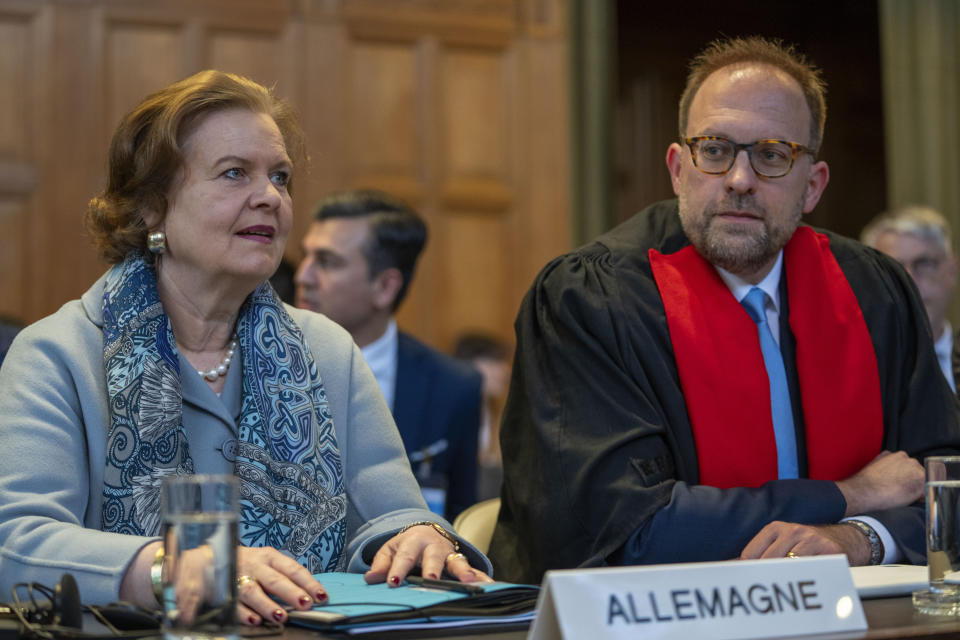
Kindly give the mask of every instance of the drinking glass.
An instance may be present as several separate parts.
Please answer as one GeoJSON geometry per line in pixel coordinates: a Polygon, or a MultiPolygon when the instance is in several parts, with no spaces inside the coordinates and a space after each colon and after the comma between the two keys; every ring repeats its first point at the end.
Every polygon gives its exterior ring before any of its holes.
{"type": "Polygon", "coordinates": [[[927,457],[924,462],[926,477],[926,525],[927,559],[929,574],[929,588],[913,592],[914,608],[923,613],[938,615],[955,615],[960,613],[960,456],[927,457]]]}
{"type": "Polygon", "coordinates": [[[204,475],[168,476],[161,485],[161,511],[165,556],[162,578],[164,609],[163,628],[166,640],[235,640],[239,637],[236,615],[237,595],[237,559],[239,484],[233,475],[204,475]]]}

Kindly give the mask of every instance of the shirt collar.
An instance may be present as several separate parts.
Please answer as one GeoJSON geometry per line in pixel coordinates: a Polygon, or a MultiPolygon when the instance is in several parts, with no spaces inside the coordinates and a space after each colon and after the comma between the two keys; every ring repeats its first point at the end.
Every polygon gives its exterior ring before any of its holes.
{"type": "Polygon", "coordinates": [[[361,349],[362,354],[368,362],[372,359],[383,357],[385,353],[389,351],[391,344],[396,344],[397,340],[397,323],[392,317],[388,322],[387,326],[383,334],[378,338],[361,349]]]}
{"type": "Polygon", "coordinates": [[[778,314],[780,309],[779,300],[779,284],[783,263],[783,250],[778,253],[776,261],[768,274],[757,284],[748,283],[738,276],[714,264],[716,270],[738,302],[742,301],[753,287],[758,287],[765,292],[772,303],[775,310],[778,314]]]}
{"type": "Polygon", "coordinates": [[[944,321],[943,331],[940,337],[935,340],[935,348],[938,355],[942,353],[948,353],[952,350],[953,338],[952,326],[948,319],[944,321]]]}
{"type": "Polygon", "coordinates": [[[395,320],[391,318],[383,335],[371,343],[361,348],[361,353],[374,375],[388,405],[392,411],[396,376],[398,352],[398,330],[395,320]]]}
{"type": "Polygon", "coordinates": [[[952,363],[951,359],[953,346],[953,336],[952,327],[949,321],[945,321],[943,333],[934,343],[935,353],[942,371],[951,388],[956,391],[952,368],[952,363]]]}

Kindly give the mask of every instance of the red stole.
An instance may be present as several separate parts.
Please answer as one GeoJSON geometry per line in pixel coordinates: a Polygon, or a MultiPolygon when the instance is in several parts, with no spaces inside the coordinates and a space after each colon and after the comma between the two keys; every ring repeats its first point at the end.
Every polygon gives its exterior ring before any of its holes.
{"type": "MultiPolygon", "coordinates": [[[[777,458],[770,403],[769,386],[755,324],[714,269],[691,245],[668,256],[650,248],[649,260],[664,306],[684,396],[697,448],[701,484],[717,487],[756,486],[777,478],[777,458]]],[[[856,473],[882,450],[883,419],[876,356],[858,302],[829,247],[829,239],[807,227],[799,227],[784,249],[790,326],[797,342],[796,362],[803,409],[809,478],[839,480],[856,473]]]]}

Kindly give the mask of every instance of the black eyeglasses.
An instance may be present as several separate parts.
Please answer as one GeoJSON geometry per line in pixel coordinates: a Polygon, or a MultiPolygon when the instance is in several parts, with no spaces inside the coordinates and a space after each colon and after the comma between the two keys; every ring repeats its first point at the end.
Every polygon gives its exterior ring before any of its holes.
{"type": "Polygon", "coordinates": [[[911,260],[904,260],[900,261],[914,279],[929,279],[939,277],[939,270],[944,259],[944,256],[938,256],[927,254],[923,254],[911,260]]]}
{"type": "Polygon", "coordinates": [[[712,136],[685,137],[684,142],[689,146],[694,164],[701,172],[709,174],[725,174],[731,169],[740,151],[746,149],[751,167],[758,175],[770,178],[778,178],[786,175],[790,172],[799,153],[815,154],[813,150],[794,142],[772,139],[759,140],[748,144],[740,144],[721,137],[712,136]]]}

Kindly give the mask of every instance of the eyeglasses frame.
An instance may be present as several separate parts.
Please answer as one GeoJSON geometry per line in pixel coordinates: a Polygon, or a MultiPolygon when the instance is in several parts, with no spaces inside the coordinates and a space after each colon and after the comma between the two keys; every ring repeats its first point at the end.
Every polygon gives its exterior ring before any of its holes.
{"type": "Polygon", "coordinates": [[[816,152],[808,147],[795,142],[777,139],[760,139],[750,143],[736,143],[721,136],[695,136],[683,138],[684,143],[689,147],[693,164],[701,172],[710,175],[723,175],[729,172],[735,163],[740,151],[746,151],[751,169],[759,176],[769,178],[779,178],[788,175],[792,169],[799,153],[807,153],[816,158],[816,152]],[[769,143],[785,144],[790,147],[792,152],[790,164],[783,174],[771,176],[760,173],[754,165],[752,158],[752,151],[756,144],[768,144],[769,143]],[[705,140],[722,141],[730,144],[735,148],[729,165],[724,171],[708,171],[700,167],[697,163],[694,145],[705,140]]]}

